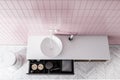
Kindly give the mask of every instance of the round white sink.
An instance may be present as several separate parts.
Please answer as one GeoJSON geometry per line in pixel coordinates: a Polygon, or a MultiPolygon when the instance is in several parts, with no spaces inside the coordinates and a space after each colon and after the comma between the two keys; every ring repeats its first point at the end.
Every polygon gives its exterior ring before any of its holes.
{"type": "Polygon", "coordinates": [[[45,37],[42,41],[40,46],[41,48],[42,53],[46,56],[49,57],[54,57],[58,56],[61,52],[63,47],[62,42],[59,38],[55,36],[50,36],[52,37],[49,36],[47,37],[45,37]]]}

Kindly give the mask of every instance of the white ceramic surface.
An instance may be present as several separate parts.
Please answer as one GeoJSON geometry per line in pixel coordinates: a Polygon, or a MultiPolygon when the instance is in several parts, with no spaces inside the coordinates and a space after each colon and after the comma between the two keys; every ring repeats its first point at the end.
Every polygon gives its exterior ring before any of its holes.
{"type": "Polygon", "coordinates": [[[48,57],[54,57],[58,56],[61,52],[63,47],[62,44],[62,42],[58,37],[54,36],[47,36],[49,37],[45,37],[42,41],[40,45],[40,49],[43,54],[48,57]]]}
{"type": "Polygon", "coordinates": [[[109,49],[108,40],[107,36],[75,36],[73,40],[71,41],[68,40],[68,37],[70,36],[64,35],[66,36],[57,35],[58,38],[55,38],[55,36],[51,42],[50,44],[50,39],[52,39],[47,37],[49,36],[44,36],[44,35],[42,36],[30,36],[28,40],[27,53],[27,59],[70,59],[87,60],[109,60],[110,58],[110,54],[109,49]],[[59,54],[59,50],[60,51],[59,46],[61,41],[62,41],[63,48],[62,51],[59,56],[56,56],[57,55],[59,54]],[[39,50],[42,48],[40,48],[41,46],[39,45],[42,45],[43,50],[39,50]],[[50,49],[50,47],[53,47],[53,49],[50,49]],[[55,45],[50,45],[51,43],[55,45]],[[57,57],[51,57],[54,56],[55,56],[57,57]],[[59,40],[59,39],[62,40],[60,41],[59,40]],[[45,56],[46,53],[47,56],[45,56]],[[58,42],[54,42],[57,41],[58,41],[58,42]],[[43,53],[44,51],[44,54],[43,53]]]}

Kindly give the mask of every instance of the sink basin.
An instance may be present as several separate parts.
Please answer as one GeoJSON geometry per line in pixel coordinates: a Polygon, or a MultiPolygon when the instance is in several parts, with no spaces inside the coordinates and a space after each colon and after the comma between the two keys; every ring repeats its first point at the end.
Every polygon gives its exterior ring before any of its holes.
{"type": "Polygon", "coordinates": [[[48,57],[54,57],[58,56],[61,52],[63,47],[62,42],[57,36],[48,36],[44,38],[41,43],[40,47],[43,54],[48,57]]]}

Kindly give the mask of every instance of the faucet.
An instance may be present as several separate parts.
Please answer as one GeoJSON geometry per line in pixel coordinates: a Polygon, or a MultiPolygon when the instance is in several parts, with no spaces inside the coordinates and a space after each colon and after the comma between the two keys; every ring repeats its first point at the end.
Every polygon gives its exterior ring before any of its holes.
{"type": "Polygon", "coordinates": [[[71,41],[73,40],[74,35],[73,34],[69,36],[68,40],[71,41]]]}

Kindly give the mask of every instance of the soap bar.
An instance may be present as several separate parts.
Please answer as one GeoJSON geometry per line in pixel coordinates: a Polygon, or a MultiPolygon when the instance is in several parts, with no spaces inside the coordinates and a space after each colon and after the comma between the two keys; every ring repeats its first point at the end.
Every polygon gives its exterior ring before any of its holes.
{"type": "Polygon", "coordinates": [[[62,71],[68,71],[68,72],[72,71],[72,61],[68,60],[63,60],[62,63],[62,71]]]}

